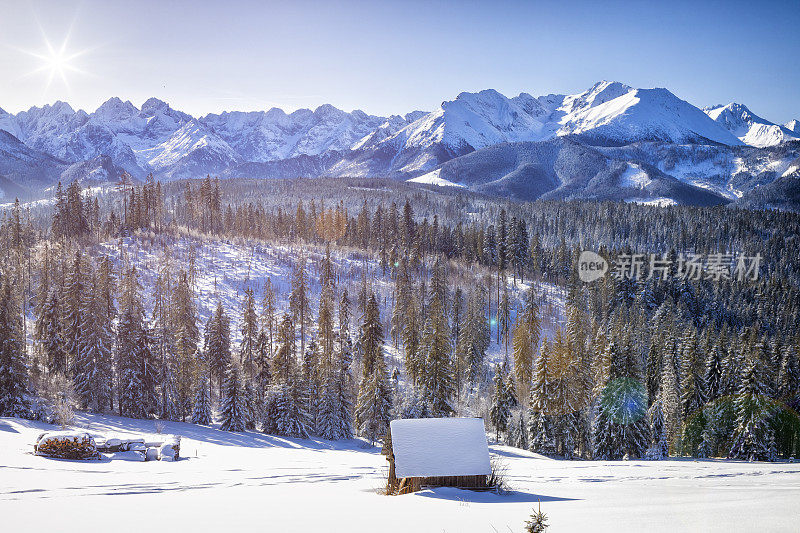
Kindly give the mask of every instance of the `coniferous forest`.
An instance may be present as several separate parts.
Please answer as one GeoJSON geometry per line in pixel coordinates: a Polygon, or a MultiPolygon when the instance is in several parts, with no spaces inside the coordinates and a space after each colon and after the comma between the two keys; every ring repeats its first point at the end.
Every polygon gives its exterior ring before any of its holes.
{"type": "MultiPolygon", "coordinates": [[[[281,436],[382,441],[392,418],[482,416],[495,440],[550,456],[572,459],[715,457],[773,461],[800,455],[800,215],[787,212],[595,202],[511,202],[463,191],[415,187],[388,180],[191,180],[161,184],[150,177],[143,183],[124,179],[116,189],[83,189],[76,183],[57,187],[52,201],[5,207],[0,228],[0,415],[53,421],[67,402],[79,409],[139,418],[220,424],[227,431],[257,430],[281,436]],[[198,248],[230,247],[253,259],[258,249],[278,253],[286,268],[261,284],[236,279],[235,301],[221,297],[216,272],[212,286],[202,283],[198,248]],[[579,279],[579,255],[589,249],[606,258],[655,254],[668,265],[657,275],[607,275],[590,284],[579,279]],[[686,255],[760,256],[756,271],[744,278],[705,271],[681,272],[686,255]],[[156,260],[139,260],[144,249],[156,260]]],[[[220,287],[228,274],[218,272],[220,287]]]]}

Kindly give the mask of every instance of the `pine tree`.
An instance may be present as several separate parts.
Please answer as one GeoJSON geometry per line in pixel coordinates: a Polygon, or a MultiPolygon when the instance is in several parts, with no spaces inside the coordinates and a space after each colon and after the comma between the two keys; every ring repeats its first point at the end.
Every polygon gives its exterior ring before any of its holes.
{"type": "Polygon", "coordinates": [[[450,336],[441,294],[433,283],[431,289],[431,300],[429,304],[428,316],[423,339],[423,344],[427,352],[421,380],[424,387],[431,414],[436,417],[449,416],[455,412],[452,403],[455,396],[455,383],[451,358],[450,336]]]}
{"type": "Polygon", "coordinates": [[[28,370],[25,359],[25,346],[22,322],[22,315],[14,296],[9,278],[0,279],[0,416],[13,417],[30,417],[30,404],[28,398],[28,370]]]}
{"type": "Polygon", "coordinates": [[[218,301],[216,309],[207,322],[204,341],[206,357],[210,366],[212,375],[216,377],[218,381],[220,391],[222,390],[223,380],[227,377],[229,368],[232,362],[231,358],[230,343],[230,321],[220,301],[218,301]]]}
{"type": "Polygon", "coordinates": [[[594,456],[599,459],[619,459],[625,456],[632,458],[642,457],[647,449],[649,440],[649,427],[646,415],[647,403],[646,392],[641,380],[641,370],[637,361],[639,357],[632,348],[630,341],[627,337],[619,346],[613,341],[609,344],[607,358],[610,362],[609,375],[601,396],[595,431],[595,443],[594,456]]]}
{"type": "Polygon", "coordinates": [[[210,425],[212,421],[211,402],[209,391],[210,383],[207,377],[203,375],[197,384],[192,415],[192,423],[200,425],[210,425]]]}
{"type": "Polygon", "coordinates": [[[257,373],[256,357],[257,353],[258,328],[254,294],[252,289],[248,287],[245,291],[242,313],[242,328],[241,330],[242,338],[240,346],[240,364],[242,364],[245,376],[248,380],[254,378],[257,373]]]}
{"type": "Polygon", "coordinates": [[[496,365],[495,370],[495,374],[493,379],[494,387],[489,415],[490,415],[490,421],[495,428],[496,434],[496,440],[499,441],[500,433],[508,431],[508,424],[511,414],[511,407],[506,384],[505,365],[496,365]]]}
{"type": "Polygon", "coordinates": [[[371,372],[363,377],[360,385],[356,413],[356,418],[359,423],[361,433],[373,444],[387,432],[391,418],[391,412],[392,404],[390,387],[383,357],[381,354],[374,362],[371,372]]]}
{"type": "MultiPolygon", "coordinates": [[[[185,419],[191,412],[192,393],[197,377],[200,372],[198,368],[198,345],[200,338],[198,323],[199,319],[193,291],[189,279],[189,275],[186,271],[181,269],[178,274],[175,286],[171,316],[175,348],[175,354],[173,364],[178,368],[173,371],[177,390],[177,401],[181,419],[185,419]]],[[[228,342],[227,351],[215,343],[214,348],[222,349],[222,353],[215,351],[214,369],[218,369],[222,359],[229,358],[229,329],[225,327],[225,319],[217,325],[215,332],[220,333],[219,342],[223,345],[228,342]]]]}
{"type": "Polygon", "coordinates": [[[232,364],[229,368],[224,385],[223,391],[222,412],[222,421],[221,430],[226,431],[240,432],[245,430],[247,418],[247,410],[244,386],[242,380],[242,373],[238,364],[232,364]]]}
{"type": "Polygon", "coordinates": [[[305,353],[306,331],[311,319],[311,314],[309,294],[308,279],[306,268],[306,258],[302,254],[295,263],[292,273],[291,282],[291,291],[289,302],[293,321],[296,327],[299,327],[300,333],[301,348],[300,353],[305,353]]]}
{"type": "Polygon", "coordinates": [[[529,432],[529,437],[528,441],[530,450],[538,453],[549,454],[555,453],[555,438],[553,424],[554,419],[551,407],[551,393],[554,383],[553,369],[551,367],[551,345],[545,341],[541,346],[539,355],[535,363],[532,380],[528,428],[529,432]]]}
{"type": "Polygon", "coordinates": [[[52,288],[48,295],[37,318],[35,327],[36,339],[40,346],[41,352],[49,372],[65,374],[67,370],[67,355],[65,349],[65,343],[62,333],[61,306],[58,288],[52,288]]]}
{"type": "Polygon", "coordinates": [[[118,406],[120,415],[136,418],[143,418],[156,412],[158,403],[156,391],[157,375],[157,364],[154,359],[150,347],[150,338],[146,327],[144,306],[141,300],[141,288],[135,268],[131,267],[126,273],[122,288],[121,309],[115,353],[119,375],[119,395],[118,406]]]}
{"type": "Polygon", "coordinates": [[[775,460],[776,454],[774,431],[769,422],[774,410],[771,401],[767,395],[769,388],[764,379],[767,374],[765,362],[757,352],[751,352],[743,370],[741,385],[735,401],[736,426],[733,437],[733,443],[729,454],[731,458],[750,460],[775,460]]]}
{"type": "Polygon", "coordinates": [[[78,359],[75,366],[77,370],[75,377],[75,391],[78,395],[83,407],[98,411],[111,406],[111,394],[113,333],[110,329],[110,325],[106,319],[106,308],[104,299],[99,289],[96,276],[93,276],[90,284],[91,290],[86,294],[84,309],[82,313],[81,336],[78,359]]]}

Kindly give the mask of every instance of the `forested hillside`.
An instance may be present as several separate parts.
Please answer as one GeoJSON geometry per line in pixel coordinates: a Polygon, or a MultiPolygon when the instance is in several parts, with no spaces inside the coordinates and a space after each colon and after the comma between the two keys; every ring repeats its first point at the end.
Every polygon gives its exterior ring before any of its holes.
{"type": "Polygon", "coordinates": [[[553,456],[610,459],[679,455],[771,460],[799,455],[800,333],[800,215],[716,207],[657,207],[605,202],[511,202],[460,190],[427,190],[388,180],[197,180],[162,184],[150,178],[143,184],[122,183],[118,189],[81,189],[77,182],[56,191],[53,201],[5,208],[0,233],[0,415],[54,420],[65,403],[84,409],[132,417],[190,421],[206,425],[216,418],[226,430],[256,429],[278,435],[340,439],[359,434],[374,442],[384,437],[389,420],[399,417],[484,416],[498,440],[553,456]],[[592,284],[578,280],[578,256],[589,249],[608,259],[654,254],[668,265],[657,275],[607,275],[592,284]],[[746,276],[715,274],[708,261],[692,274],[684,269],[691,254],[723,254],[732,270],[738,256],[761,257],[757,269],[746,276]]]}

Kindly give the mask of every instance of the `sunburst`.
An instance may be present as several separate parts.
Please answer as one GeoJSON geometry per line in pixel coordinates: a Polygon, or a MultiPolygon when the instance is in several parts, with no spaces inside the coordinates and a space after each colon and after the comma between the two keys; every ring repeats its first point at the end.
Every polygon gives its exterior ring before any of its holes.
{"type": "Polygon", "coordinates": [[[46,74],[46,84],[44,88],[44,94],[48,92],[55,80],[59,80],[66,90],[70,90],[68,78],[68,73],[88,74],[75,64],[75,60],[86,53],[88,49],[76,50],[70,48],[70,39],[75,21],[74,19],[60,45],[55,47],[40,23],[39,26],[40,32],[45,46],[37,50],[20,50],[40,61],[36,68],[25,75],[25,77],[42,73],[46,74]]]}

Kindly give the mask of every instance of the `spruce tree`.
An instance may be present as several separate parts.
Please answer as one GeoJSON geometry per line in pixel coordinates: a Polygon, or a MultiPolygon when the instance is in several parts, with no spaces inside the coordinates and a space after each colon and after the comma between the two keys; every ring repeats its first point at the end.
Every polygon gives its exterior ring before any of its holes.
{"type": "Polygon", "coordinates": [[[363,364],[363,376],[366,377],[372,374],[373,368],[377,359],[382,357],[383,339],[384,341],[382,324],[381,324],[377,299],[373,292],[368,298],[362,319],[359,341],[363,364]]]}
{"type": "Polygon", "coordinates": [[[551,396],[555,378],[551,366],[551,345],[546,341],[541,344],[540,353],[535,363],[531,388],[530,406],[528,427],[529,435],[528,444],[531,451],[543,454],[550,454],[555,453],[555,439],[553,423],[554,419],[551,404],[551,396]]]}
{"type": "Polygon", "coordinates": [[[750,460],[764,460],[771,461],[776,459],[776,451],[774,431],[769,422],[774,412],[772,402],[767,394],[770,387],[765,383],[765,378],[768,374],[765,368],[765,361],[756,353],[751,352],[742,373],[741,385],[735,402],[736,426],[733,437],[733,443],[729,454],[731,458],[750,460]]]}
{"type": "Polygon", "coordinates": [[[11,417],[30,417],[30,403],[28,397],[28,370],[25,359],[25,344],[22,323],[22,315],[14,296],[9,278],[3,277],[0,281],[0,416],[11,417]]]}
{"type": "Polygon", "coordinates": [[[306,332],[311,320],[311,314],[309,294],[308,277],[306,270],[306,258],[302,254],[296,261],[292,272],[291,281],[291,292],[289,301],[293,322],[300,330],[301,354],[305,353],[306,332]]]}
{"type": "Polygon", "coordinates": [[[373,444],[387,433],[391,416],[391,410],[392,406],[391,391],[383,357],[382,355],[375,360],[370,374],[363,377],[359,388],[358,401],[356,409],[356,418],[359,424],[361,434],[367,438],[373,444]]]}
{"type": "Polygon", "coordinates": [[[36,338],[46,365],[49,372],[65,374],[67,370],[67,355],[65,349],[65,343],[62,333],[61,306],[58,288],[52,288],[47,296],[35,323],[36,338]]]}
{"type": "Polygon", "coordinates": [[[211,401],[209,391],[210,383],[207,377],[203,375],[197,384],[193,407],[192,418],[192,423],[200,425],[210,425],[212,421],[211,401]]]}
{"type": "Polygon", "coordinates": [[[649,440],[649,426],[646,414],[647,405],[646,390],[643,384],[640,366],[637,360],[639,356],[632,349],[629,338],[624,338],[619,346],[614,340],[609,344],[607,357],[610,363],[608,380],[602,392],[595,431],[595,440],[594,457],[600,459],[620,459],[624,456],[632,458],[642,457],[647,449],[649,440]]]}
{"type": "Polygon", "coordinates": [[[67,362],[67,371],[74,376],[76,370],[75,365],[78,360],[82,333],[81,326],[83,322],[84,298],[86,289],[85,282],[85,263],[79,251],[75,255],[66,277],[62,302],[62,310],[64,345],[67,362]]]}
{"type": "Polygon", "coordinates": [[[429,304],[428,318],[425,329],[423,341],[426,351],[425,365],[422,371],[422,383],[424,387],[431,414],[436,417],[450,416],[455,410],[452,404],[455,396],[455,382],[451,357],[450,334],[441,293],[437,292],[436,286],[432,284],[431,300],[429,304]]]}
{"type": "Polygon", "coordinates": [[[257,353],[258,329],[255,299],[253,291],[249,286],[245,291],[242,309],[242,323],[241,332],[242,336],[239,353],[240,363],[243,367],[244,375],[248,380],[254,378],[257,373],[257,367],[256,363],[257,353]]]}
{"type": "Polygon", "coordinates": [[[78,360],[75,366],[77,370],[74,380],[76,392],[80,399],[82,406],[96,411],[100,411],[111,405],[111,397],[113,333],[110,329],[111,325],[106,319],[106,309],[104,300],[97,283],[97,278],[93,275],[90,285],[90,290],[85,297],[85,303],[82,315],[83,321],[81,327],[82,332],[78,360]]]}
{"type": "Polygon", "coordinates": [[[229,368],[225,381],[223,389],[222,412],[221,411],[222,421],[221,430],[226,431],[240,432],[245,430],[247,419],[247,410],[244,386],[242,379],[242,373],[238,364],[232,364],[229,368]]]}
{"type": "MultiPolygon", "coordinates": [[[[173,297],[171,313],[175,350],[173,364],[177,367],[173,372],[177,390],[177,401],[182,420],[191,413],[192,406],[192,394],[195,378],[198,373],[198,345],[200,338],[198,323],[199,318],[193,290],[189,281],[189,274],[181,268],[177,276],[173,297]]],[[[225,328],[225,320],[217,324],[215,332],[221,334],[219,343],[224,344],[229,336],[229,330],[225,328]]],[[[221,360],[230,355],[229,347],[226,353],[221,355],[218,350],[226,351],[215,344],[215,370],[221,364],[221,360]]]]}
{"type": "Polygon", "coordinates": [[[157,364],[151,352],[150,339],[145,322],[145,312],[141,297],[141,288],[135,268],[131,267],[126,273],[122,286],[121,308],[115,354],[119,376],[119,392],[118,407],[120,415],[136,418],[143,418],[156,412],[158,402],[156,390],[157,376],[157,364]]]}
{"type": "Polygon", "coordinates": [[[231,358],[230,339],[230,321],[220,301],[218,301],[215,310],[209,319],[206,325],[204,344],[206,356],[211,370],[211,374],[217,378],[220,391],[222,390],[223,380],[227,377],[229,368],[232,362],[231,358]]]}
{"type": "Polygon", "coordinates": [[[495,427],[496,435],[496,440],[499,441],[500,433],[508,432],[508,424],[511,413],[511,407],[506,386],[505,365],[496,365],[494,379],[493,377],[494,390],[492,396],[489,416],[491,424],[495,427]]]}

